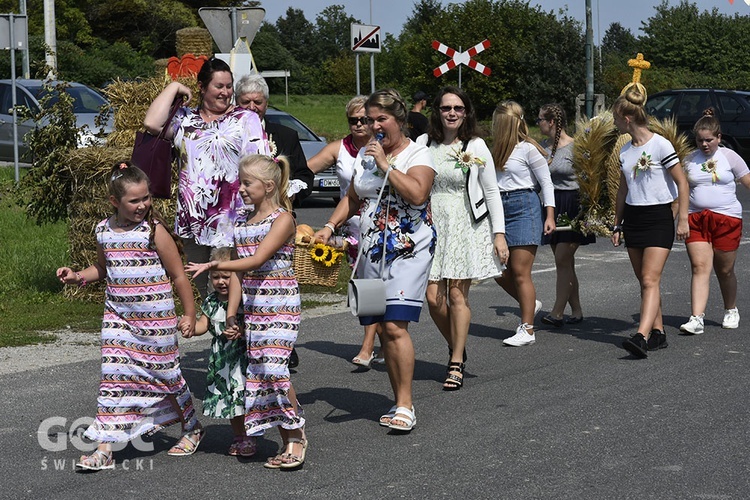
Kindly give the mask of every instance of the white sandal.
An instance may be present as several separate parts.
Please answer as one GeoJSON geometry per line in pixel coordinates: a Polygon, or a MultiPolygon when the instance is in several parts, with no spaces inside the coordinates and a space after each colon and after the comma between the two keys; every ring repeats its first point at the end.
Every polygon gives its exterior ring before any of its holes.
{"type": "Polygon", "coordinates": [[[403,432],[410,432],[416,425],[416,418],[414,408],[398,407],[395,412],[388,425],[389,428],[395,430],[403,432]],[[398,425],[394,424],[394,421],[404,422],[407,425],[398,425]]]}
{"type": "Polygon", "coordinates": [[[115,462],[111,451],[106,452],[96,449],[90,456],[83,455],[75,465],[77,470],[83,470],[94,471],[114,469],[115,467],[115,462]]]}
{"type": "Polygon", "coordinates": [[[381,416],[379,420],[379,425],[386,427],[389,427],[391,419],[395,416],[398,407],[394,405],[394,406],[389,409],[387,413],[381,416]]]}

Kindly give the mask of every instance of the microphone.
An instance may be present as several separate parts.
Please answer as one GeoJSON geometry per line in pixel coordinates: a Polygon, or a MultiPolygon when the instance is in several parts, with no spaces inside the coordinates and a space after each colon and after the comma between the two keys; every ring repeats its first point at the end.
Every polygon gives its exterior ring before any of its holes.
{"type": "MultiPolygon", "coordinates": [[[[362,164],[363,168],[368,171],[374,170],[376,167],[376,161],[372,155],[366,155],[363,157],[362,164]]],[[[384,136],[383,132],[379,132],[375,135],[375,139],[379,142],[382,143],[384,136]]]]}

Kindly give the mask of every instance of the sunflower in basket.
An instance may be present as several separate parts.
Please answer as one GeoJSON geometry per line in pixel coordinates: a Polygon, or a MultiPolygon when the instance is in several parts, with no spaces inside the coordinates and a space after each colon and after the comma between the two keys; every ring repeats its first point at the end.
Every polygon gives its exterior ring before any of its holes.
{"type": "Polygon", "coordinates": [[[327,267],[331,267],[343,254],[343,252],[337,251],[335,248],[325,244],[317,243],[311,248],[310,252],[311,258],[316,261],[322,263],[327,267]]]}

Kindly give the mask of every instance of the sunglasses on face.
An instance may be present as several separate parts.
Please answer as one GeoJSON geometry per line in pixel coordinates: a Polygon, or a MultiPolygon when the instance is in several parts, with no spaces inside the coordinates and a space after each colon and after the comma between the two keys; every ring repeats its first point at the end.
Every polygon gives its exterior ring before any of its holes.
{"type": "Polygon", "coordinates": [[[465,106],[457,105],[459,106],[449,106],[445,105],[447,106],[441,106],[440,105],[439,110],[444,113],[448,113],[452,111],[452,110],[456,112],[457,113],[461,113],[465,112],[465,106]]]}
{"type": "Polygon", "coordinates": [[[370,122],[368,117],[364,116],[362,117],[348,117],[348,123],[353,126],[358,124],[360,123],[363,125],[368,125],[370,122]]]}

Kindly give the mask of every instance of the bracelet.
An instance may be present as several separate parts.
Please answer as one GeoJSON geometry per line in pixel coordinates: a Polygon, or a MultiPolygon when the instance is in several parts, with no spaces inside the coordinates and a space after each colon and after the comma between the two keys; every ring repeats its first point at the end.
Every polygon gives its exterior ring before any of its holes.
{"type": "Polygon", "coordinates": [[[622,231],[622,226],[616,224],[611,227],[612,232],[614,233],[618,233],[622,231]]]}
{"type": "Polygon", "coordinates": [[[330,221],[323,225],[325,227],[331,230],[332,234],[336,232],[336,228],[334,224],[330,221]]]}
{"type": "Polygon", "coordinates": [[[79,272],[75,272],[75,276],[79,279],[78,287],[81,288],[87,285],[87,281],[86,280],[79,272]]]}

